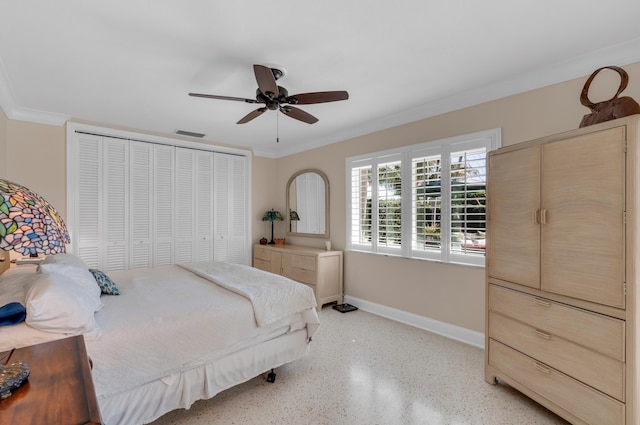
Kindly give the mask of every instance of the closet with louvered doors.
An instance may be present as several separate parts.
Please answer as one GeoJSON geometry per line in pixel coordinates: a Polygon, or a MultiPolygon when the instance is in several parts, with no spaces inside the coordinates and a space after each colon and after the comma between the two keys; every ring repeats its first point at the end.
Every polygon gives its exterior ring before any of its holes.
{"type": "Polygon", "coordinates": [[[249,220],[247,210],[249,193],[247,156],[202,149],[114,137],[76,131],[70,138],[69,148],[68,193],[69,203],[68,214],[74,252],[91,267],[107,271],[166,265],[182,262],[217,260],[246,264],[250,263],[249,220]]]}

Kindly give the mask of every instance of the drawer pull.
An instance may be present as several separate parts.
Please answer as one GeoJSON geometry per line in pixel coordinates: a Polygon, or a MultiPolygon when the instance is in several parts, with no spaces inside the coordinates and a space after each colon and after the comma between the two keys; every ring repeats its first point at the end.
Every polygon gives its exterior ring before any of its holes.
{"type": "Polygon", "coordinates": [[[542,331],[536,329],[535,332],[536,335],[542,338],[549,340],[551,339],[551,335],[542,331]]]}
{"type": "Polygon", "coordinates": [[[539,370],[541,372],[545,374],[550,374],[551,372],[551,370],[538,362],[535,362],[535,368],[539,370]]]}
{"type": "Polygon", "coordinates": [[[550,305],[552,304],[548,301],[543,299],[537,298],[535,298],[535,303],[541,306],[548,307],[552,306],[550,305]]]}

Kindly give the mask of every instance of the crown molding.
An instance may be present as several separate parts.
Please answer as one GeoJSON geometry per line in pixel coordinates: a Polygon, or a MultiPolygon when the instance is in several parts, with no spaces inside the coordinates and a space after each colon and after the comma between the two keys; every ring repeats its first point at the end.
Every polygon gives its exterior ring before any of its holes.
{"type": "Polygon", "coordinates": [[[640,61],[640,37],[619,44],[574,57],[547,67],[534,69],[510,79],[501,80],[474,90],[467,91],[426,103],[418,107],[391,114],[385,117],[369,121],[323,138],[285,148],[276,152],[270,151],[270,157],[283,157],[337,142],[342,141],[454,111],[563,82],[590,75],[595,69],[608,64],[623,66],[640,61]]]}
{"type": "Polygon", "coordinates": [[[5,114],[9,119],[50,125],[63,126],[71,116],[28,108],[20,107],[16,104],[11,85],[4,66],[0,57],[0,107],[4,110],[5,114]]]}
{"type": "MultiPolygon", "coordinates": [[[[432,101],[415,108],[402,111],[380,118],[361,123],[355,126],[312,141],[297,143],[293,146],[280,148],[253,150],[256,156],[271,158],[283,157],[401,125],[513,95],[588,75],[595,69],[608,64],[621,66],[640,61],[640,37],[616,45],[596,50],[587,54],[576,56],[547,67],[534,69],[510,79],[502,80],[479,88],[432,101]]],[[[70,116],[62,114],[22,107],[17,104],[7,75],[0,57],[0,105],[9,119],[60,126],[64,125],[70,116]]]]}

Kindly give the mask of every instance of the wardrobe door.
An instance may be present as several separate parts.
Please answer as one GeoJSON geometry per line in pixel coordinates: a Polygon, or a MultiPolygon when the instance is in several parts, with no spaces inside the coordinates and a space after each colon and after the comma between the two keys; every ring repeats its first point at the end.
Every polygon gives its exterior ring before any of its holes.
{"type": "Polygon", "coordinates": [[[538,222],[538,215],[540,199],[540,148],[537,146],[489,155],[488,198],[488,230],[489,234],[487,264],[489,277],[516,283],[535,288],[540,288],[540,226],[538,222]]]}
{"type": "Polygon", "coordinates": [[[130,142],[130,241],[130,253],[129,264],[130,268],[139,268],[150,267],[152,263],[152,204],[151,200],[153,191],[152,182],[153,145],[149,143],[137,142],[130,142]]]}
{"type": "Polygon", "coordinates": [[[625,178],[625,132],[623,126],[543,145],[542,201],[541,206],[542,236],[542,290],[620,308],[625,308],[624,286],[625,178]]]}

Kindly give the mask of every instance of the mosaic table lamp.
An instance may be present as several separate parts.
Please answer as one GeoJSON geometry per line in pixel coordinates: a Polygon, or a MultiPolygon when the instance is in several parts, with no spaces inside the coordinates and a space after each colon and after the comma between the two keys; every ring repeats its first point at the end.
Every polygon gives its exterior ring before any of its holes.
{"type": "Polygon", "coordinates": [[[264,216],[262,217],[262,221],[267,221],[271,222],[271,240],[268,244],[275,244],[274,237],[274,221],[282,221],[285,219],[284,218],[280,212],[274,210],[274,209],[270,209],[272,210],[265,212],[264,216]]]}
{"type": "Polygon", "coordinates": [[[0,249],[17,251],[26,256],[36,256],[40,253],[48,254],[63,253],[66,249],[66,244],[70,243],[70,238],[66,226],[55,209],[42,197],[23,186],[0,178],[0,249]]]}

